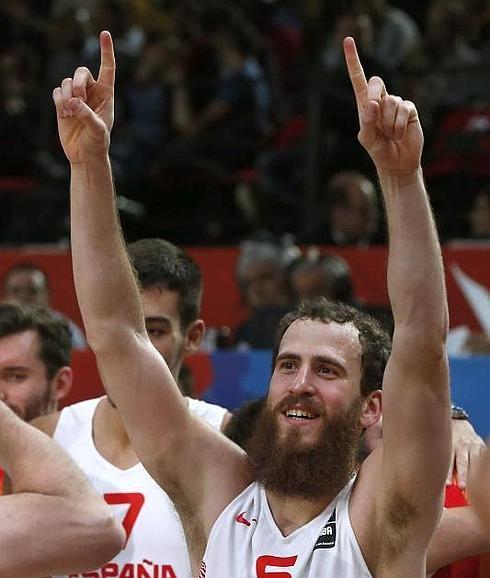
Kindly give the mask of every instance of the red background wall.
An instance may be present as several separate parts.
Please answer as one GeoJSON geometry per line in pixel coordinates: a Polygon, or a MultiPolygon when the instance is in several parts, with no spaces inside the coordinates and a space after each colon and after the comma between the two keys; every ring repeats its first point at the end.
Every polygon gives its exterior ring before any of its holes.
{"type": "MultiPolygon", "coordinates": [[[[227,325],[234,328],[248,313],[242,303],[235,279],[235,269],[238,250],[234,247],[215,248],[187,247],[188,251],[195,259],[202,269],[204,277],[204,288],[202,315],[208,326],[218,326],[227,325]]],[[[25,261],[39,265],[48,275],[51,285],[53,307],[61,311],[81,325],[81,319],[76,300],[73,282],[69,252],[65,249],[32,249],[0,251],[0,278],[4,275],[5,271],[16,262],[25,261]]],[[[456,264],[471,278],[490,290],[490,246],[485,247],[444,248],[444,258],[447,274],[448,297],[450,306],[451,327],[464,324],[475,330],[479,330],[480,326],[471,308],[450,272],[451,265],[456,264]]],[[[387,251],[385,247],[374,247],[366,249],[350,249],[324,248],[330,252],[339,254],[345,258],[351,266],[355,290],[359,298],[370,304],[377,305],[386,304],[388,300],[386,288],[386,267],[387,251]]]]}

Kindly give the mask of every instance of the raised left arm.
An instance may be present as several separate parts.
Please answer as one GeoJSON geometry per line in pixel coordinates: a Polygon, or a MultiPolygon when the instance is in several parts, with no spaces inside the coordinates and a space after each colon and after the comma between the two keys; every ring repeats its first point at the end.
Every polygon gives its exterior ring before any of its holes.
{"type": "Polygon", "coordinates": [[[415,105],[388,93],[382,80],[375,76],[367,82],[352,39],[347,38],[344,44],[345,56],[357,103],[360,123],[359,140],[370,155],[376,167],[384,197],[389,231],[388,290],[395,323],[392,353],[385,372],[383,384],[383,454],[376,512],[377,541],[374,565],[377,577],[425,576],[425,554],[429,540],[441,514],[444,485],[449,465],[450,451],[450,430],[448,368],[445,344],[448,327],[448,313],[441,252],[421,169],[423,136],[415,105]]]}

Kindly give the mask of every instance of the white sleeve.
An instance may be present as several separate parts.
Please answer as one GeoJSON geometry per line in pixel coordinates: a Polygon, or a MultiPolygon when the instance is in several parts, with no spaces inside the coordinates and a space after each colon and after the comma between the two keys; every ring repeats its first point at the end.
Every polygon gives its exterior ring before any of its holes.
{"type": "Polygon", "coordinates": [[[218,430],[220,430],[224,417],[228,410],[226,408],[213,404],[208,403],[204,401],[191,398],[187,398],[189,405],[189,409],[194,413],[209,423],[213,427],[218,430]]]}

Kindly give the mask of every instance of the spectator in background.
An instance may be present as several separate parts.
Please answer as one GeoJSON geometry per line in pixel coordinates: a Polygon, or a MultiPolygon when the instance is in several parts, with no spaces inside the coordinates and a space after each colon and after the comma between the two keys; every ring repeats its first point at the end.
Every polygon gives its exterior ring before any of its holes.
{"type": "Polygon", "coordinates": [[[241,244],[237,267],[237,279],[244,302],[252,310],[249,318],[236,329],[234,341],[237,346],[246,345],[253,348],[269,348],[273,345],[277,324],[281,317],[292,308],[294,300],[287,273],[287,266],[292,259],[297,256],[299,250],[295,247],[287,244],[282,245],[269,240],[248,240],[241,244]]]}
{"type": "Polygon", "coordinates": [[[313,299],[322,296],[335,301],[339,301],[351,305],[359,305],[354,297],[350,268],[347,262],[340,256],[331,254],[320,254],[317,249],[313,248],[304,255],[295,260],[289,267],[289,273],[292,287],[298,299],[313,299]]]}
{"type": "Polygon", "coordinates": [[[378,228],[379,213],[376,189],[371,181],[362,174],[354,171],[342,171],[331,177],[326,185],[326,196],[323,210],[318,221],[309,228],[298,236],[301,243],[366,246],[373,242],[378,228]]]}
{"type": "MultiPolygon", "coordinates": [[[[17,303],[35,305],[49,309],[50,307],[50,293],[49,282],[46,273],[39,267],[31,263],[16,263],[4,274],[2,291],[4,300],[17,303]]],[[[83,332],[73,321],[67,318],[61,313],[57,311],[51,310],[52,314],[61,320],[66,320],[70,330],[73,348],[78,349],[85,349],[87,346],[83,332]]]]}
{"type": "Polygon", "coordinates": [[[33,156],[35,152],[36,137],[29,128],[38,116],[37,103],[39,92],[35,80],[37,69],[37,64],[33,48],[26,44],[17,44],[0,51],[0,73],[3,79],[0,88],[0,168],[2,176],[10,176],[31,175],[33,168],[33,156]]]}
{"type": "Polygon", "coordinates": [[[478,191],[473,201],[472,207],[468,215],[470,233],[470,237],[473,239],[490,240],[490,187],[485,188],[481,187],[478,191]]]}
{"type": "MultiPolygon", "coordinates": [[[[327,37],[325,47],[322,58],[325,69],[328,73],[342,74],[342,40],[346,34],[354,35],[359,43],[359,49],[362,53],[368,68],[383,72],[384,76],[389,78],[390,84],[397,80],[399,74],[407,62],[417,53],[421,46],[421,35],[416,22],[410,15],[401,9],[392,5],[385,0],[354,0],[340,9],[334,22],[332,34],[327,37]]],[[[339,86],[335,91],[339,94],[339,86]]]]}
{"type": "Polygon", "coordinates": [[[118,55],[121,65],[120,75],[124,76],[131,61],[141,56],[145,37],[144,29],[135,21],[135,3],[122,0],[105,0],[101,2],[93,2],[89,18],[91,33],[86,40],[84,47],[84,52],[83,56],[91,61],[97,58],[98,44],[97,30],[102,26],[110,28],[117,39],[118,47],[118,55]]]}
{"type": "MultiPolygon", "coordinates": [[[[0,68],[3,80],[0,92],[0,173],[12,177],[21,195],[11,194],[12,179],[3,180],[0,229],[3,243],[54,242],[67,238],[65,191],[67,172],[49,114],[41,114],[50,98],[54,79],[69,76],[79,61],[89,67],[98,50],[97,29],[108,26],[118,40],[118,82],[121,88],[117,106],[117,128],[113,136],[113,160],[120,191],[145,205],[151,218],[136,221],[123,214],[124,226],[137,226],[131,236],[153,236],[166,225],[173,239],[189,243],[189,219],[199,210],[189,197],[195,194],[222,229],[213,233],[213,225],[204,225],[191,241],[208,243],[219,236],[221,241],[236,242],[242,222],[229,190],[240,169],[255,167],[257,194],[252,192],[259,217],[251,224],[273,228],[276,234],[296,230],[305,166],[304,130],[292,140],[281,136],[298,119],[304,125],[304,102],[308,102],[304,74],[310,61],[308,30],[301,2],[180,1],[176,2],[65,0],[12,0],[0,6],[0,68]],[[178,180],[166,179],[169,187],[182,183],[184,201],[169,219],[158,198],[163,185],[158,164],[164,150],[169,153],[175,137],[194,168],[182,170],[178,180]],[[227,92],[222,88],[231,86],[229,61],[243,61],[236,92],[245,103],[237,116],[245,114],[252,120],[243,124],[247,134],[235,135],[235,114],[216,124],[198,127],[208,106],[228,96],[235,112],[235,90],[227,92]],[[187,93],[187,116],[176,115],[172,125],[172,103],[176,103],[187,93]],[[261,133],[267,127],[271,111],[279,132],[273,143],[261,133]],[[217,201],[216,182],[223,187],[224,202],[217,201]],[[236,53],[235,43],[245,50],[245,56],[236,53]],[[202,191],[207,178],[210,190],[202,191]],[[39,130],[27,130],[33,123],[39,130]]],[[[427,29],[424,58],[410,62],[410,90],[408,96],[434,125],[434,136],[426,130],[427,150],[439,158],[437,143],[444,143],[443,152],[454,149],[459,164],[474,172],[478,166],[489,166],[484,157],[477,164],[470,145],[485,141],[484,120],[474,119],[475,128],[463,139],[461,128],[447,135],[437,132],[447,105],[463,103],[478,94],[480,102],[488,102],[489,22],[487,0],[435,0],[415,3],[408,0],[351,0],[328,11],[339,16],[327,20],[323,54],[326,76],[320,79],[323,100],[322,165],[331,174],[348,166],[369,171],[366,159],[355,144],[357,128],[351,114],[352,98],[342,59],[341,41],[347,34],[356,37],[368,69],[384,70],[403,83],[408,82],[406,64],[420,34],[407,13],[414,14],[427,29]]],[[[434,204],[439,227],[446,239],[468,234],[463,218],[446,223],[444,205],[463,216],[468,207],[451,175],[440,186],[440,200],[434,204]],[[454,205],[447,195],[450,183],[457,188],[454,205]]]]}
{"type": "Polygon", "coordinates": [[[289,267],[290,281],[294,292],[298,300],[305,299],[313,299],[319,297],[325,297],[333,301],[345,303],[372,315],[379,321],[388,333],[392,334],[393,328],[393,316],[389,306],[364,303],[355,296],[350,266],[341,256],[332,254],[320,254],[316,247],[312,247],[304,256],[298,257],[289,267]]]}
{"type": "Polygon", "coordinates": [[[192,79],[186,78],[184,68],[179,75],[173,74],[173,117],[175,128],[181,135],[166,152],[162,160],[163,166],[195,167],[217,172],[239,167],[251,161],[256,151],[261,134],[266,124],[269,111],[269,90],[262,68],[254,56],[254,40],[247,23],[234,14],[224,10],[207,10],[203,16],[203,28],[214,51],[219,69],[212,96],[199,111],[193,109],[189,89],[192,79]]]}
{"type": "MultiPolygon", "coordinates": [[[[468,20],[466,13],[469,3],[461,0],[433,0],[428,11],[425,34],[427,55],[433,64],[438,62],[440,69],[433,72],[446,75],[446,80],[450,82],[450,72],[463,67],[478,64],[480,58],[477,49],[472,48],[469,35],[468,20]]],[[[446,98],[452,99],[457,98],[457,94],[447,94],[446,98]]]]}
{"type": "Polygon", "coordinates": [[[385,0],[354,0],[354,13],[365,15],[369,18],[372,28],[372,48],[370,56],[378,68],[388,73],[399,70],[416,50],[421,42],[421,36],[416,22],[409,14],[385,0]]]}
{"type": "Polygon", "coordinates": [[[119,169],[137,191],[149,167],[160,156],[162,148],[166,147],[170,138],[170,92],[166,77],[175,57],[170,46],[169,34],[165,29],[147,35],[139,65],[133,68],[123,93],[124,111],[119,130],[114,142],[115,156],[119,163],[119,169]]]}
{"type": "MultiPolygon", "coordinates": [[[[441,124],[441,115],[456,107],[467,107],[475,101],[488,102],[488,70],[485,66],[485,54],[471,44],[472,31],[469,26],[467,12],[471,5],[470,2],[459,0],[432,0],[426,16],[424,55],[426,59],[426,73],[421,84],[419,99],[432,117],[434,122],[441,124]]],[[[457,142],[447,144],[457,146],[457,142]]]]}

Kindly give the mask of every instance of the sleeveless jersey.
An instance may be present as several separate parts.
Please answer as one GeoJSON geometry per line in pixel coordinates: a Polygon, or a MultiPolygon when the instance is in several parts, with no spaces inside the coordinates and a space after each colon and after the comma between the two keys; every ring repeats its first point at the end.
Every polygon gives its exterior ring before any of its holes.
{"type": "Polygon", "coordinates": [[[348,514],[348,505],[353,483],[352,479],[321,514],[286,537],[282,535],[274,520],[268,504],[264,488],[256,482],[250,485],[225,508],[212,528],[200,570],[199,578],[266,578],[271,575],[286,578],[372,578],[353,531],[348,514]]]}
{"type": "MultiPolygon", "coordinates": [[[[81,468],[95,487],[112,507],[117,518],[121,520],[127,535],[127,539],[123,549],[114,559],[98,570],[81,574],[74,574],[69,578],[191,578],[191,570],[184,533],[179,517],[170,499],[140,463],[128,469],[122,470],[114,466],[99,454],[93,441],[92,424],[95,410],[101,398],[76,403],[62,410],[53,437],[71,456],[81,468]]],[[[226,410],[197,400],[189,400],[189,406],[191,410],[208,421],[215,427],[219,427],[226,410]]]]}

